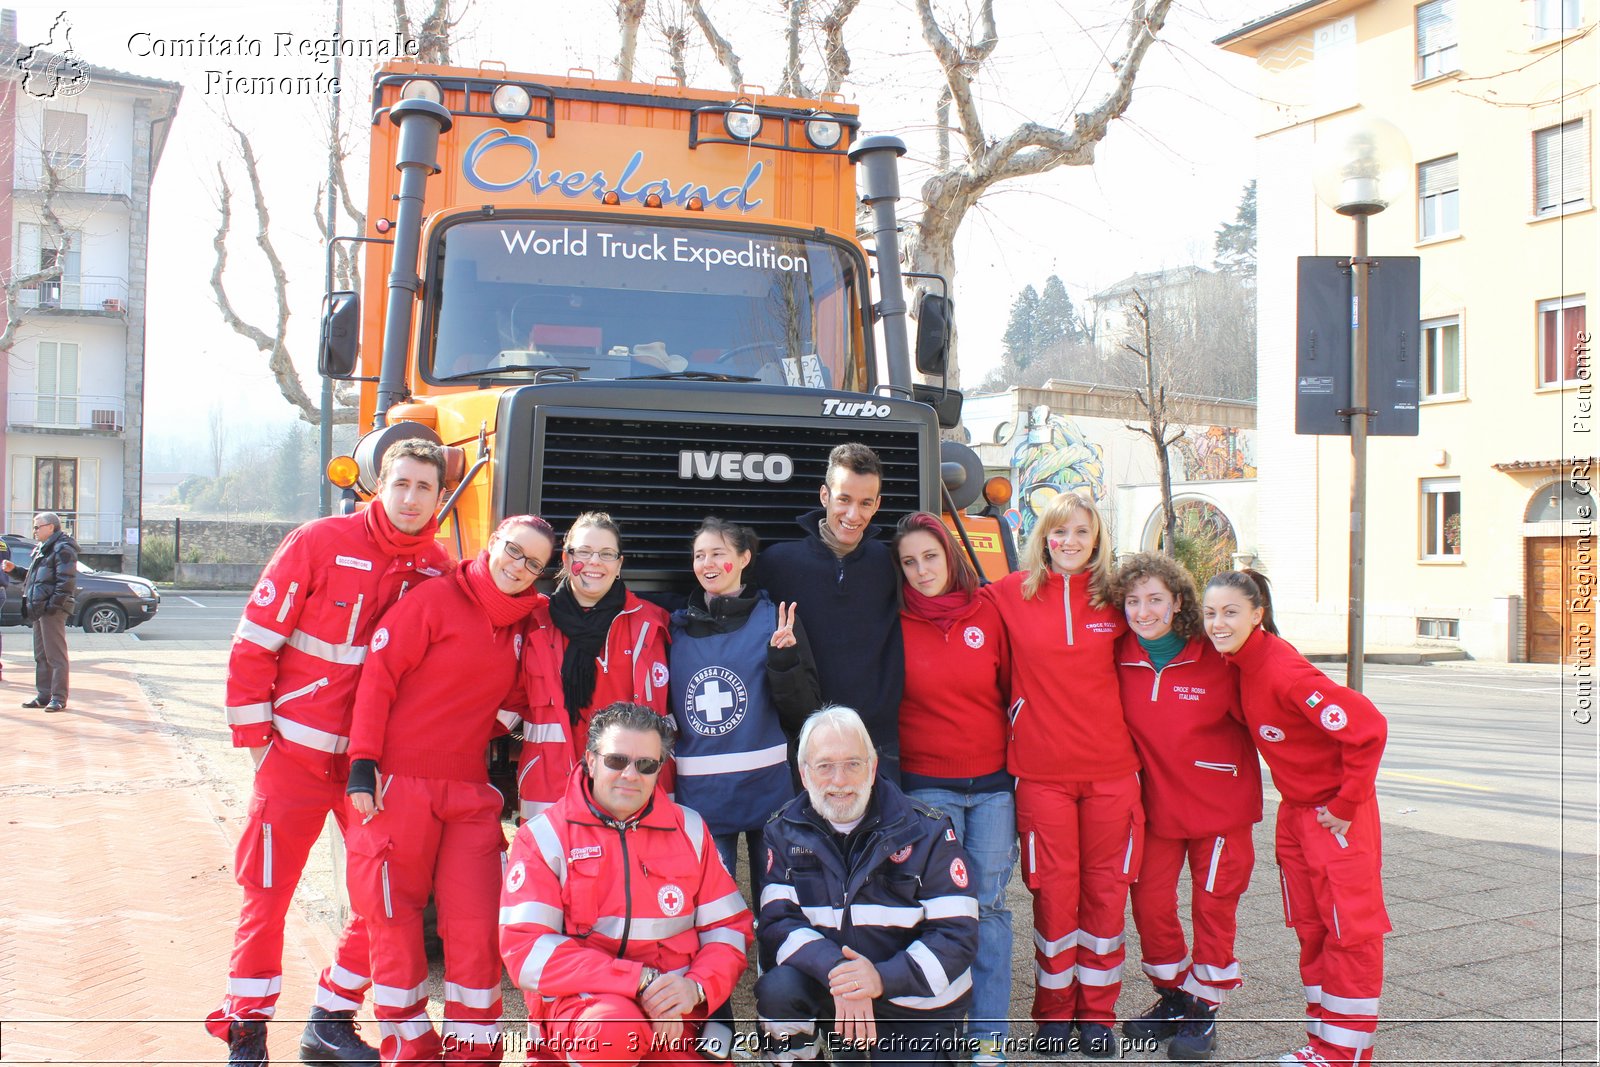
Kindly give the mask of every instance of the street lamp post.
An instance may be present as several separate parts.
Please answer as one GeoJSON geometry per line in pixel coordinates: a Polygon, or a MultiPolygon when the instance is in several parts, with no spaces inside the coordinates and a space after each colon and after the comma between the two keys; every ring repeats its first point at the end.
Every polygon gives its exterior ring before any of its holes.
{"type": "Polygon", "coordinates": [[[1349,262],[1352,274],[1351,329],[1351,392],[1349,408],[1339,412],[1350,419],[1352,466],[1349,521],[1349,600],[1347,626],[1347,685],[1360,692],[1363,678],[1368,419],[1375,413],[1370,407],[1368,386],[1369,290],[1373,262],[1368,253],[1368,225],[1370,217],[1383,211],[1409,184],[1409,148],[1403,135],[1392,124],[1369,115],[1360,115],[1335,126],[1327,138],[1319,140],[1314,174],[1318,198],[1336,211],[1353,219],[1355,227],[1354,252],[1349,262]]]}

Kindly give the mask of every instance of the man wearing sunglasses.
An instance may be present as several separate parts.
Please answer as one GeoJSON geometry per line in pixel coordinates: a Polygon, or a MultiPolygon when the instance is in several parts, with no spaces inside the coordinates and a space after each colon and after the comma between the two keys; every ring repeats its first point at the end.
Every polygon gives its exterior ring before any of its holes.
{"type": "Polygon", "coordinates": [[[700,815],[671,801],[657,782],[674,744],[675,724],[644,705],[617,701],[600,711],[591,721],[583,764],[575,769],[562,798],[518,829],[511,848],[501,901],[500,947],[507,969],[525,994],[532,1031],[549,1055],[580,1067],[630,1067],[635,1063],[702,1059],[695,1043],[708,1010],[727,1000],[744,969],[753,926],[751,913],[723,865],[700,815]]]}
{"type": "MultiPolygon", "coordinates": [[[[63,531],[61,517],[53,512],[42,512],[34,517],[32,533],[37,542],[25,575],[22,613],[33,629],[36,695],[33,699],[22,704],[24,708],[41,708],[47,712],[64,711],[69,689],[69,663],[66,639],[66,624],[75,606],[78,548],[76,542],[63,531]]],[[[8,558],[0,564],[8,574],[17,568],[8,558]]]]}
{"type": "Polygon", "coordinates": [[[809,716],[799,736],[799,766],[806,792],[781,809],[765,826],[767,880],[760,901],[760,948],[763,973],[754,987],[766,1061],[789,1065],[818,1058],[820,1039],[832,1031],[830,1058],[836,1062],[866,1058],[858,1049],[869,1048],[872,1064],[950,1064],[968,1057],[958,1046],[958,1028],[970,1002],[979,910],[967,857],[947,816],[907,797],[895,784],[878,774],[878,759],[864,721],[853,709],[830,705],[809,716]]]}

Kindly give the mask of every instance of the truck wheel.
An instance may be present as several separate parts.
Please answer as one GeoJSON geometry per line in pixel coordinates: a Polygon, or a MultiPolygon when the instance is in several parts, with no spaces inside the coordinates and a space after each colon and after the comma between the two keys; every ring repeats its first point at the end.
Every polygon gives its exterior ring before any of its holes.
{"type": "Polygon", "coordinates": [[[121,607],[111,602],[96,602],[87,606],[80,615],[80,623],[85,633],[110,634],[122,633],[127,627],[127,615],[121,607]]]}

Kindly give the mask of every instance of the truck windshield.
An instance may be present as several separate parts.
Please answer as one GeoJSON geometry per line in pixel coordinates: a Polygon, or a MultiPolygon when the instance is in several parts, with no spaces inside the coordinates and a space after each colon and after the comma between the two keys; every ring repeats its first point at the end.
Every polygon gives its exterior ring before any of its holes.
{"type": "Polygon", "coordinates": [[[433,380],[500,375],[511,369],[565,368],[582,379],[610,379],[685,373],[725,375],[779,385],[850,390],[868,390],[861,342],[858,268],[853,257],[835,244],[783,234],[718,230],[676,225],[557,220],[473,220],[450,225],[441,235],[435,280],[431,373],[433,380]]]}

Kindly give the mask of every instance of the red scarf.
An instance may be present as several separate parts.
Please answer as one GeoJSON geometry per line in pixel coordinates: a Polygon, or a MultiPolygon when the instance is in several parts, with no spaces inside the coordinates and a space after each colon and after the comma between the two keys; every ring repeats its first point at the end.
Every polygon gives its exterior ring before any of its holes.
{"type": "Polygon", "coordinates": [[[495,583],[489,569],[488,553],[485,549],[474,559],[457,568],[455,577],[466,595],[480,606],[493,626],[498,629],[522,620],[532,612],[540,596],[531,584],[523,593],[513,596],[502,592],[495,583]]]}
{"type": "Polygon", "coordinates": [[[957,588],[935,597],[926,596],[906,582],[903,586],[904,606],[908,613],[936,624],[943,633],[948,633],[952,626],[969,612],[973,599],[973,595],[957,588]]]}
{"type": "Polygon", "coordinates": [[[387,514],[380,499],[375,497],[364,510],[364,520],[368,535],[391,557],[414,555],[425,549],[436,537],[438,526],[437,517],[431,517],[426,525],[415,534],[407,534],[398,529],[387,514]]]}

